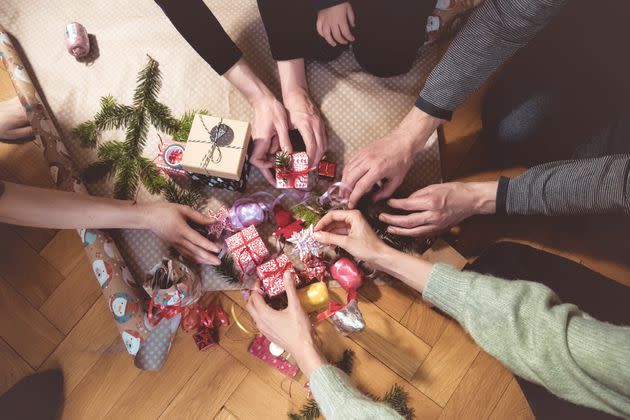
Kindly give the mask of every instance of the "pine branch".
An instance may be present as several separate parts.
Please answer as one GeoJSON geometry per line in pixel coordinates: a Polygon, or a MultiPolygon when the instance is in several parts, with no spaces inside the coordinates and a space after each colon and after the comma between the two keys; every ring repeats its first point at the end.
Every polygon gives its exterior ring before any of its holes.
{"type": "Polygon", "coordinates": [[[284,151],[281,151],[275,154],[275,167],[278,168],[282,168],[287,170],[291,170],[292,168],[293,163],[292,162],[292,158],[291,154],[284,151]]]}
{"type": "Polygon", "coordinates": [[[128,125],[132,119],[134,114],[134,109],[129,106],[117,104],[114,98],[110,95],[101,98],[101,110],[96,115],[94,119],[94,124],[98,130],[107,130],[120,129],[128,125]]]}
{"type": "Polygon", "coordinates": [[[221,279],[230,284],[236,284],[240,283],[241,276],[236,268],[233,258],[228,254],[221,259],[221,264],[217,266],[213,266],[214,271],[221,279]]]}
{"type": "Polygon", "coordinates": [[[180,119],[179,122],[179,127],[177,131],[173,135],[174,140],[182,142],[186,142],[188,138],[192,125],[194,118],[196,114],[207,115],[210,113],[205,109],[195,110],[186,111],[180,119]]]}
{"type": "Polygon", "coordinates": [[[335,366],[344,372],[349,376],[352,372],[354,363],[355,355],[354,351],[349,349],[345,349],[340,360],[335,363],[335,366]]]}
{"type": "Polygon", "coordinates": [[[144,157],[137,157],[136,163],[138,167],[137,170],[142,183],[151,194],[157,194],[161,193],[167,181],[155,164],[155,163],[144,157]]]}
{"type": "Polygon", "coordinates": [[[115,163],[112,161],[105,161],[99,160],[92,163],[82,171],[82,177],[85,182],[95,182],[99,180],[108,176],[111,176],[115,169],[115,163]]]}
{"type": "Polygon", "coordinates": [[[198,207],[202,199],[201,189],[194,187],[190,189],[180,188],[176,183],[171,180],[167,180],[162,189],[162,192],[167,201],[184,205],[194,208],[198,207]]]}
{"type": "Polygon", "coordinates": [[[321,415],[317,402],[311,398],[306,401],[306,402],[302,407],[298,413],[288,413],[288,417],[293,420],[313,420],[318,419],[321,415]]]}
{"type": "Polygon", "coordinates": [[[126,146],[126,154],[130,157],[135,157],[140,156],[145,144],[149,126],[147,117],[144,112],[134,112],[134,114],[127,129],[125,140],[126,146]]]}
{"type": "Polygon", "coordinates": [[[392,408],[405,418],[409,420],[413,419],[415,414],[415,410],[408,406],[408,401],[409,397],[407,392],[401,387],[397,384],[394,384],[392,387],[380,400],[392,408]]]}
{"type": "Polygon", "coordinates": [[[139,182],[139,175],[135,161],[130,159],[123,161],[118,164],[116,175],[116,181],[114,187],[114,197],[120,199],[133,200],[135,197],[139,182]]]}
{"type": "Polygon", "coordinates": [[[170,109],[165,105],[156,101],[148,101],[145,108],[152,124],[160,131],[167,134],[174,134],[179,128],[179,121],[173,117],[170,109]]]}
{"type": "Polygon", "coordinates": [[[109,141],[99,146],[97,154],[98,158],[103,161],[119,161],[125,157],[125,143],[118,141],[109,141]]]}
{"type": "Polygon", "coordinates": [[[97,145],[99,133],[93,120],[89,120],[82,123],[75,127],[71,132],[78,137],[82,146],[84,147],[93,148],[97,145]]]}
{"type": "Polygon", "coordinates": [[[159,63],[149,56],[148,56],[148,61],[142,71],[138,74],[137,81],[137,86],[134,92],[133,100],[135,109],[143,109],[149,101],[157,101],[157,96],[161,88],[162,79],[159,67],[159,63]]]}

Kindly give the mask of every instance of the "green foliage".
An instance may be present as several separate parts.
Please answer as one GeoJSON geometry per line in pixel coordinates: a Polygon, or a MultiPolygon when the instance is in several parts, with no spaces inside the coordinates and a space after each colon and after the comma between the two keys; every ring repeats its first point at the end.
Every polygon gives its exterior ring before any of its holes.
{"type": "Polygon", "coordinates": [[[99,133],[94,122],[95,121],[85,121],[73,129],[72,133],[78,137],[82,146],[92,148],[96,147],[98,141],[98,137],[99,133]]]}
{"type": "Polygon", "coordinates": [[[275,161],[274,163],[276,168],[283,168],[287,170],[291,170],[292,168],[292,159],[291,154],[284,151],[281,151],[275,154],[275,161]]]}
{"type": "Polygon", "coordinates": [[[231,255],[227,254],[222,258],[220,265],[213,267],[216,273],[220,278],[226,282],[231,284],[235,284],[240,283],[241,276],[236,268],[234,261],[231,255]]]}
{"type": "Polygon", "coordinates": [[[110,95],[101,98],[100,111],[95,115],[93,120],[84,122],[73,130],[85,147],[95,147],[101,132],[107,130],[126,129],[124,141],[110,141],[98,146],[98,161],[89,166],[84,175],[92,182],[105,176],[115,175],[114,194],[116,198],[127,199],[135,198],[140,183],[152,194],[164,192],[167,200],[187,204],[198,203],[200,199],[200,191],[187,191],[166,180],[153,162],[142,156],[150,124],[160,131],[170,134],[180,131],[180,121],[173,117],[169,108],[157,100],[162,81],[158,62],[149,57],[147,63],[138,75],[133,97],[133,105],[121,105],[110,95]]]}
{"type": "Polygon", "coordinates": [[[179,128],[173,135],[173,139],[182,142],[186,142],[188,138],[192,125],[194,118],[196,114],[207,115],[210,113],[205,109],[201,109],[199,110],[192,110],[185,112],[183,116],[179,119],[179,128]]]}
{"type": "Polygon", "coordinates": [[[162,192],[167,201],[188,206],[194,208],[198,207],[202,199],[202,195],[200,189],[194,187],[188,190],[180,187],[174,182],[171,180],[165,180],[165,183],[162,189],[162,192]]]}
{"type": "Polygon", "coordinates": [[[291,209],[292,214],[295,219],[303,221],[304,227],[309,227],[310,225],[314,225],[318,223],[322,216],[311,208],[304,205],[298,205],[291,209]]]}
{"type": "Polygon", "coordinates": [[[390,390],[381,398],[373,399],[376,401],[381,401],[389,406],[399,413],[400,415],[409,420],[413,419],[415,414],[414,409],[408,406],[408,401],[409,397],[407,392],[401,387],[397,384],[394,384],[390,390]]]}
{"type": "MultiPolygon", "coordinates": [[[[290,420],[313,420],[318,419],[321,415],[317,402],[310,397],[302,407],[298,413],[287,413],[290,420]]],[[[355,352],[349,349],[345,349],[340,360],[335,363],[335,366],[350,376],[353,367],[355,356],[355,352]]]]}

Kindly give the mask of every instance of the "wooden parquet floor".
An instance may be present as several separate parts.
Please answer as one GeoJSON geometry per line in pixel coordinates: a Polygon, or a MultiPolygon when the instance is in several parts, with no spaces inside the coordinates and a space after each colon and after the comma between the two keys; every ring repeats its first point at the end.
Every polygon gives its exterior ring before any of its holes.
{"type": "MultiPolygon", "coordinates": [[[[0,395],[33,373],[59,368],[63,376],[63,388],[57,390],[62,398],[61,416],[68,419],[130,418],[281,419],[305,401],[304,377],[291,382],[247,353],[250,337],[233,324],[221,332],[220,345],[206,352],[199,352],[190,336],[181,332],[176,338],[166,365],[157,374],[136,370],[123,346],[75,232],[0,226],[0,395]]],[[[361,307],[368,326],[366,330],[349,338],[342,337],[326,322],[317,325],[325,354],[334,360],[347,348],[355,351],[357,359],[352,379],[363,390],[380,396],[396,382],[408,391],[418,419],[530,419],[532,414],[513,376],[495,360],[480,349],[459,326],[425,304],[417,293],[402,285],[392,287],[365,286],[361,291],[361,307]]],[[[473,257],[486,245],[496,239],[515,239],[556,251],[628,283],[627,245],[621,247],[623,235],[616,229],[592,225],[575,227],[577,223],[535,220],[512,223],[500,218],[486,218],[467,221],[454,244],[467,257],[473,257]],[[607,234],[619,240],[613,247],[606,246],[607,234]]],[[[46,168],[33,144],[13,145],[0,144],[0,179],[40,186],[51,186],[46,168]]],[[[474,98],[446,129],[445,154],[454,158],[471,155],[475,145],[472,135],[479,127],[474,111],[478,98],[474,98]]],[[[244,303],[239,293],[212,293],[203,298],[229,308],[233,303],[241,319],[247,324],[249,319],[242,309],[244,303]]],[[[444,164],[448,177],[466,170],[463,166],[444,164]]],[[[11,95],[0,76],[0,101],[11,95]]],[[[496,177],[497,173],[477,172],[470,180],[496,177]]],[[[30,404],[38,404],[39,396],[28,400],[30,404]]]]}

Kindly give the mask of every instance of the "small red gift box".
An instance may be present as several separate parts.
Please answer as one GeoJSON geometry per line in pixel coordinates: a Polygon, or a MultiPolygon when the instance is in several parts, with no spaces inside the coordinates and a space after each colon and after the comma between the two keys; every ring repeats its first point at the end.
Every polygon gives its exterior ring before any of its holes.
{"type": "Polygon", "coordinates": [[[309,164],[306,152],[298,152],[291,155],[292,168],[290,170],[282,168],[276,168],[276,188],[288,189],[286,188],[304,189],[308,188],[308,184],[309,164]]]}
{"type": "Polygon", "coordinates": [[[337,164],[334,162],[324,161],[320,161],[319,165],[318,166],[318,175],[321,177],[325,178],[334,179],[336,176],[336,170],[337,164]]]}
{"type": "Polygon", "coordinates": [[[267,296],[272,297],[279,295],[285,291],[285,287],[283,277],[285,271],[289,270],[294,272],[291,263],[286,255],[283,254],[278,257],[267,262],[257,267],[257,273],[262,283],[262,286],[267,296]]]}
{"type": "Polygon", "coordinates": [[[209,349],[215,346],[218,342],[218,330],[215,328],[210,329],[205,327],[203,330],[193,335],[193,338],[197,346],[200,351],[204,351],[209,349]]]}
{"type": "Polygon", "coordinates": [[[269,252],[254,226],[249,226],[243,230],[227,238],[225,242],[229,252],[243,273],[248,274],[253,273],[257,266],[261,264],[269,256],[269,252]]]}

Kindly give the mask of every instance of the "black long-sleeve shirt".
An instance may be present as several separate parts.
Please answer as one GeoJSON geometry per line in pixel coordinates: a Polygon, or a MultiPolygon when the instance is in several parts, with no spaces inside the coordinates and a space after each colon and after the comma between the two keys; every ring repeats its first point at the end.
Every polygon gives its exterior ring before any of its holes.
{"type": "Polygon", "coordinates": [[[181,0],[155,0],[178,31],[203,59],[221,76],[228,70],[242,57],[242,53],[224,30],[217,19],[201,0],[186,0],[184,5],[181,0]]]}

